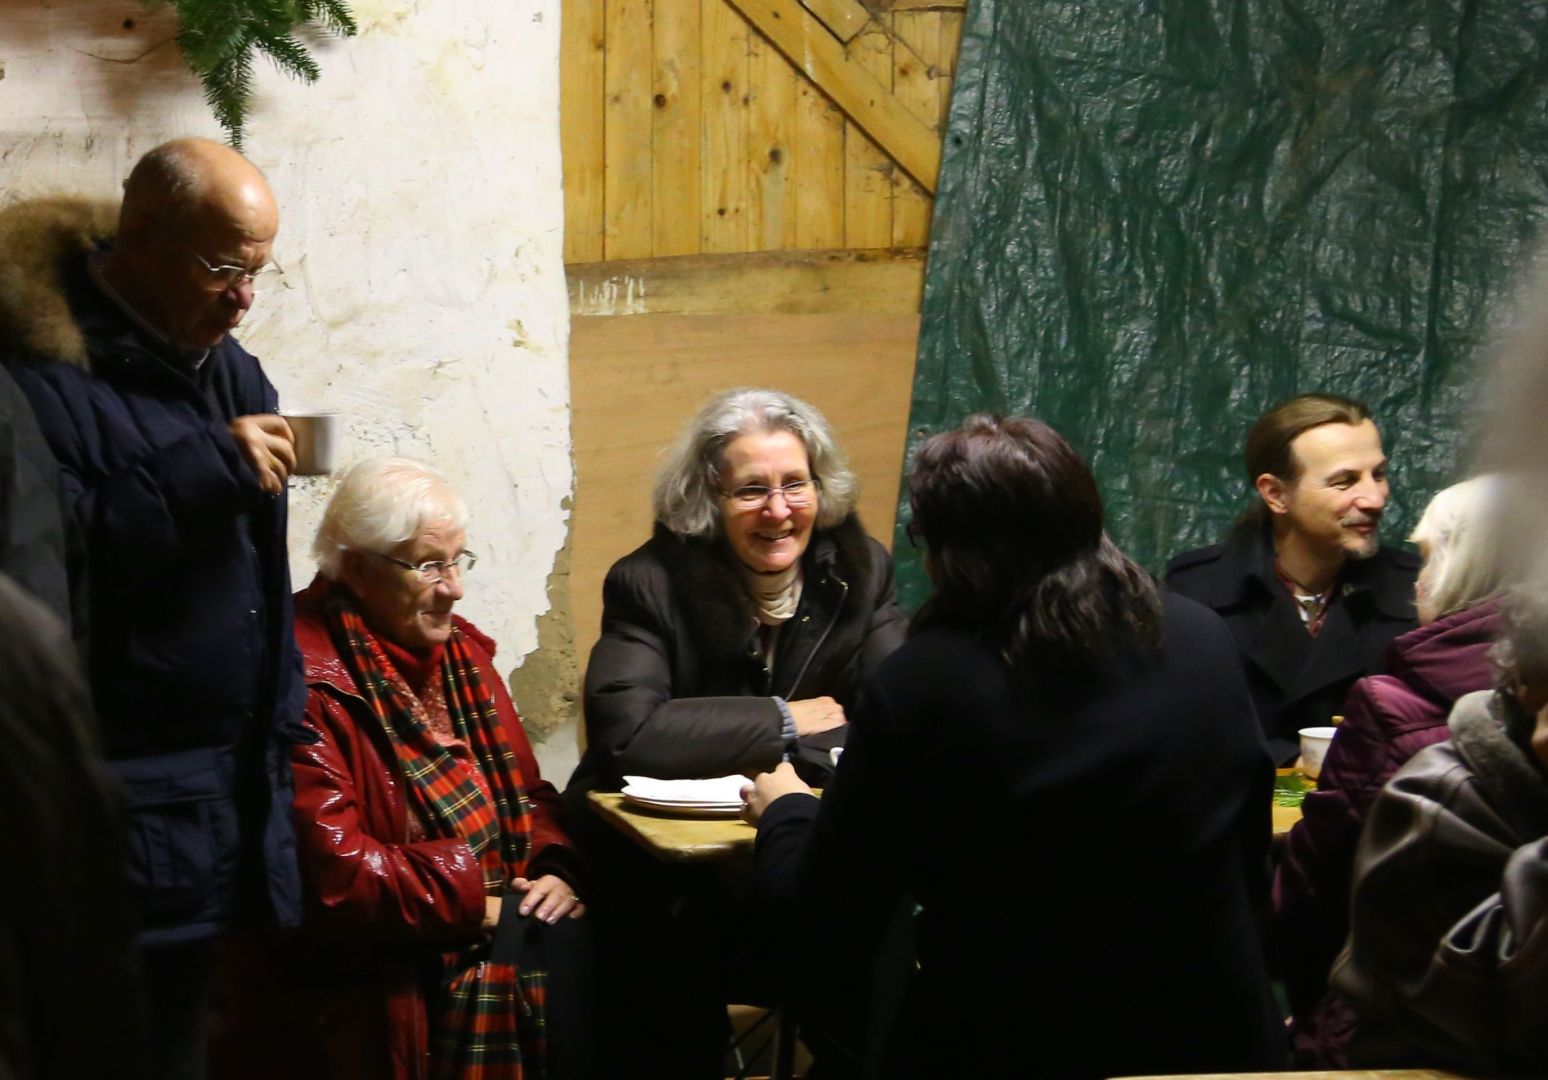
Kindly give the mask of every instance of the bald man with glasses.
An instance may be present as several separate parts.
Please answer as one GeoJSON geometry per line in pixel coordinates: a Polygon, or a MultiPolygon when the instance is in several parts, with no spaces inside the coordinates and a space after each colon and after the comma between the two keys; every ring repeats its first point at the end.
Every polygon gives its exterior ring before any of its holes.
{"type": "Polygon", "coordinates": [[[291,924],[299,918],[299,884],[290,819],[289,743],[307,738],[299,722],[304,693],[294,639],[285,540],[285,482],[295,463],[292,433],[278,414],[277,394],[257,362],[232,337],[263,283],[279,276],[270,252],[280,224],[275,199],[260,171],[230,147],[200,139],[180,139],[152,149],[133,168],[119,206],[61,197],[16,204],[0,217],[0,357],[24,394],[59,468],[66,523],[84,555],[69,576],[103,747],[127,798],[153,1077],[202,1077],[210,963],[214,939],[237,925],[291,924]]]}

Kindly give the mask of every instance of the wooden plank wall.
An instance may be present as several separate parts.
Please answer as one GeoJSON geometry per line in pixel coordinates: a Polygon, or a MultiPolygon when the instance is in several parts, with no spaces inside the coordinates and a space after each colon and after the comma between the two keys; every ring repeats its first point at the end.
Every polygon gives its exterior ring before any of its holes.
{"type": "Polygon", "coordinates": [[[870,11],[854,0],[757,0],[567,0],[563,10],[561,98],[566,224],[565,255],[569,264],[668,256],[790,250],[919,247],[927,240],[931,208],[930,193],[793,61],[789,39],[777,45],[749,24],[749,19],[781,20],[842,61],[822,68],[829,90],[862,72],[903,105],[909,124],[916,120],[939,144],[960,35],[963,0],[872,0],[870,11]]]}

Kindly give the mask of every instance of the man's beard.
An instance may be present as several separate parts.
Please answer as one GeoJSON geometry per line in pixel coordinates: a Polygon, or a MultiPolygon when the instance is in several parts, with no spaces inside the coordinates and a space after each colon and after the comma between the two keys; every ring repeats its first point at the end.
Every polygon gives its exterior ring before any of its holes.
{"type": "Polygon", "coordinates": [[[1341,526],[1370,525],[1374,528],[1368,538],[1358,534],[1350,534],[1359,538],[1359,546],[1345,548],[1348,558],[1355,561],[1363,561],[1374,557],[1380,549],[1379,534],[1380,517],[1361,516],[1340,522],[1341,526]]]}

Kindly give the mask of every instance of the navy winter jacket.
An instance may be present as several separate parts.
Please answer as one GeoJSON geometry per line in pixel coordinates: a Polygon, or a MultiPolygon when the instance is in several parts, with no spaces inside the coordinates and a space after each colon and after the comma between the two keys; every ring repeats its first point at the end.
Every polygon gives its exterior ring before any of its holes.
{"type": "Polygon", "coordinates": [[[0,335],[0,352],[27,398],[61,471],[65,502],[87,552],[85,575],[71,587],[85,590],[90,621],[89,678],[107,755],[125,785],[145,941],[162,943],[208,936],[240,916],[270,914],[287,924],[299,918],[299,883],[290,822],[289,744],[308,739],[299,721],[305,695],[293,636],[283,497],[263,494],[227,428],[232,417],[277,411],[277,395],[255,359],[228,336],[196,370],[168,357],[95,287],[81,250],[61,264],[64,303],[85,355],[43,354],[35,337],[0,335]]]}

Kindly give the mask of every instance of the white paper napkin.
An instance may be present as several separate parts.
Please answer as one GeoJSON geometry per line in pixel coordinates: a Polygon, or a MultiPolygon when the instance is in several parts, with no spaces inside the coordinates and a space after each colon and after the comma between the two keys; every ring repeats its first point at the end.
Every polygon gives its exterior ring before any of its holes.
{"type": "Polygon", "coordinates": [[[740,789],[752,780],[739,774],[705,779],[678,779],[670,780],[638,776],[624,776],[624,792],[640,798],[686,804],[710,804],[721,805],[740,802],[740,789]]]}

